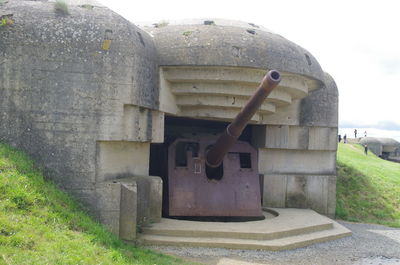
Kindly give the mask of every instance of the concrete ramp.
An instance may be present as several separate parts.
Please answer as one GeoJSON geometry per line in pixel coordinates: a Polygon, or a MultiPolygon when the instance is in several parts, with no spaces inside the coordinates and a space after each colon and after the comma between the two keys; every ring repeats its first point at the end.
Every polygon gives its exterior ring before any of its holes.
{"type": "Polygon", "coordinates": [[[337,239],[351,235],[351,231],[334,221],[311,210],[305,209],[265,209],[266,220],[243,222],[207,222],[189,221],[169,219],[163,218],[160,223],[156,223],[142,229],[142,233],[139,236],[139,243],[143,245],[161,245],[195,247],[212,247],[238,249],[258,249],[275,251],[291,249],[302,247],[321,242],[337,239]]]}

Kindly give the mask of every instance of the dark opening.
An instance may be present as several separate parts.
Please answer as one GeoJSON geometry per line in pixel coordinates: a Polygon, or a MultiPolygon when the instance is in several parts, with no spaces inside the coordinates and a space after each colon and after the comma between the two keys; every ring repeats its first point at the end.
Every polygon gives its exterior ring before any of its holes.
{"type": "Polygon", "coordinates": [[[252,29],[247,29],[246,31],[251,34],[253,35],[256,34],[256,31],[252,29]]]}
{"type": "Polygon", "coordinates": [[[192,153],[192,157],[198,157],[199,155],[199,144],[195,142],[178,142],[176,146],[175,162],[175,166],[178,167],[187,167],[187,152],[191,152],[192,153]]]}
{"type": "Polygon", "coordinates": [[[390,155],[390,153],[388,152],[382,152],[381,158],[382,157],[384,159],[388,159],[390,155]]]}
{"type": "Polygon", "coordinates": [[[240,168],[252,168],[251,161],[251,154],[249,153],[239,153],[240,164],[240,168]]]}
{"type": "Polygon", "coordinates": [[[255,27],[255,28],[259,28],[259,26],[253,23],[248,23],[249,25],[255,27]]]}
{"type": "Polygon", "coordinates": [[[310,67],[312,63],[309,55],[308,54],[304,54],[307,62],[310,67]]]}
{"type": "Polygon", "coordinates": [[[174,219],[191,221],[204,222],[227,222],[225,223],[232,222],[244,222],[257,221],[266,219],[265,216],[261,215],[263,216],[248,216],[244,217],[238,216],[181,216],[177,217],[175,216],[171,216],[168,218],[174,219]]]}
{"type": "Polygon", "coordinates": [[[275,71],[272,71],[271,76],[273,80],[279,80],[280,76],[279,72],[275,71]]]}
{"type": "Polygon", "coordinates": [[[224,173],[223,168],[223,164],[222,162],[219,166],[214,168],[207,165],[206,166],[206,175],[208,179],[212,180],[216,180],[218,181],[222,179],[224,173]]]}
{"type": "MultiPolygon", "coordinates": [[[[206,175],[208,179],[212,180],[216,180],[218,181],[222,179],[224,173],[223,168],[223,163],[222,163],[217,167],[211,167],[206,164],[205,169],[206,167],[206,175]]],[[[212,145],[211,145],[206,148],[206,152],[211,149],[212,145]]]]}
{"type": "Polygon", "coordinates": [[[215,22],[211,20],[206,20],[205,22],[204,20],[204,25],[215,25],[215,22]]]}

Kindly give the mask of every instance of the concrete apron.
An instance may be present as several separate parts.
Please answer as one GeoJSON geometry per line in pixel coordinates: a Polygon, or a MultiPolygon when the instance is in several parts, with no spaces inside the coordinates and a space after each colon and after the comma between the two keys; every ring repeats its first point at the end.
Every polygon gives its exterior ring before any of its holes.
{"type": "Polygon", "coordinates": [[[336,222],[309,209],[287,209],[269,208],[264,210],[264,214],[267,218],[259,221],[239,222],[206,222],[179,220],[162,218],[161,222],[152,224],[142,228],[142,232],[138,236],[138,242],[142,245],[161,245],[191,247],[209,247],[239,249],[255,249],[277,251],[298,248],[321,242],[337,239],[351,235],[351,231],[336,222]]]}

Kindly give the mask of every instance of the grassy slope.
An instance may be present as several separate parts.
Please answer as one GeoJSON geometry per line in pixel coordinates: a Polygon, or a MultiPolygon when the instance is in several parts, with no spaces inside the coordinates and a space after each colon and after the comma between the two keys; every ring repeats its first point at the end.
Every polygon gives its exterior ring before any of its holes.
{"type": "Polygon", "coordinates": [[[147,264],[182,264],[177,259],[126,244],[107,231],[99,224],[95,222],[80,208],[78,203],[69,196],[55,188],[52,184],[44,180],[41,173],[26,156],[7,146],[0,144],[0,264],[147,264]]]}
{"type": "Polygon", "coordinates": [[[338,170],[337,193],[337,202],[336,213],[337,217],[345,220],[354,221],[376,223],[388,225],[396,227],[400,227],[400,164],[383,160],[376,156],[370,151],[366,157],[363,147],[357,144],[339,144],[337,160],[338,170]]]}

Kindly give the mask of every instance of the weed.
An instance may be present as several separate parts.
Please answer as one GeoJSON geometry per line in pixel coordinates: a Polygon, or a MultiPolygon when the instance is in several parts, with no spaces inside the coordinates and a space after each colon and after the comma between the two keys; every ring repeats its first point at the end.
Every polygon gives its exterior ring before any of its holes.
{"type": "Polygon", "coordinates": [[[95,7],[93,5],[85,4],[81,5],[80,7],[91,10],[95,7]]]}
{"type": "Polygon", "coordinates": [[[186,31],[182,33],[183,36],[188,37],[194,32],[192,31],[186,31]]]}
{"type": "Polygon", "coordinates": [[[66,2],[62,0],[57,0],[54,4],[54,9],[57,14],[62,15],[68,15],[69,13],[69,11],[68,6],[66,2]]]}
{"type": "Polygon", "coordinates": [[[14,20],[11,20],[13,19],[7,17],[3,17],[2,19],[1,17],[0,23],[0,27],[13,25],[14,24],[14,20]]]}

